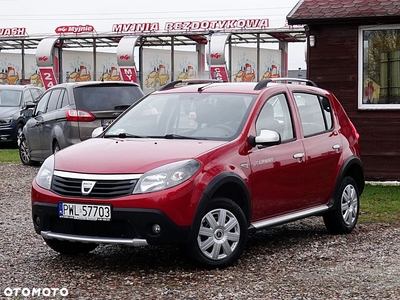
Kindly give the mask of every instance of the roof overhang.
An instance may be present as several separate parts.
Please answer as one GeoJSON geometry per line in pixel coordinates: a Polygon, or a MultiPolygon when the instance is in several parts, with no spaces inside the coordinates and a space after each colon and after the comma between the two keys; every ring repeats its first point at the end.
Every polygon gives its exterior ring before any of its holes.
{"type": "MultiPolygon", "coordinates": [[[[12,36],[0,37],[0,50],[36,49],[41,40],[48,37],[59,37],[55,47],[70,48],[116,47],[121,39],[121,38],[130,34],[112,33],[92,33],[90,34],[52,35],[30,36],[12,36]]],[[[239,30],[222,31],[230,34],[230,43],[235,44],[275,43],[278,42],[304,42],[306,39],[306,34],[303,27],[289,26],[291,27],[261,29],[257,30],[247,30],[243,29],[239,30]]],[[[203,44],[207,44],[208,38],[214,32],[176,32],[170,33],[166,32],[162,33],[136,33],[135,35],[140,37],[140,46],[147,46],[151,47],[158,46],[181,46],[203,44]]],[[[214,33],[221,33],[219,31],[214,33]]]]}

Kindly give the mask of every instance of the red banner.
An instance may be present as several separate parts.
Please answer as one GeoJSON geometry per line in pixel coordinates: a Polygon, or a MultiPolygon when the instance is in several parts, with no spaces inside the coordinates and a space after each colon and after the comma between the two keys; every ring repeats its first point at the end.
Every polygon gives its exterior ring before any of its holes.
{"type": "Polygon", "coordinates": [[[134,67],[120,67],[120,71],[123,81],[130,82],[137,82],[137,78],[136,71],[134,67]]]}
{"type": "Polygon", "coordinates": [[[227,68],[226,67],[222,65],[223,66],[211,66],[211,75],[212,79],[219,79],[225,82],[227,82],[229,81],[227,72],[227,68]]]}
{"type": "Polygon", "coordinates": [[[40,73],[44,87],[46,90],[53,86],[57,84],[57,82],[54,71],[52,67],[43,67],[39,68],[40,73]]]}

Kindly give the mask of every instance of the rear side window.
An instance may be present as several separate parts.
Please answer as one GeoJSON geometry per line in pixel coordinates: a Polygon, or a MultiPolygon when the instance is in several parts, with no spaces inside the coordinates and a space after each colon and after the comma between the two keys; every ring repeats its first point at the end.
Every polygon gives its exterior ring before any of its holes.
{"type": "Polygon", "coordinates": [[[304,136],[309,136],[313,135],[327,131],[331,129],[333,125],[332,118],[332,113],[330,104],[329,100],[325,97],[318,95],[303,93],[294,93],[295,98],[297,107],[300,115],[301,123],[303,130],[304,136]]]}
{"type": "Polygon", "coordinates": [[[143,96],[143,92],[139,87],[131,85],[97,85],[95,86],[84,86],[75,88],[74,91],[75,104],[78,109],[92,111],[124,110],[141,98],[143,96]]]}

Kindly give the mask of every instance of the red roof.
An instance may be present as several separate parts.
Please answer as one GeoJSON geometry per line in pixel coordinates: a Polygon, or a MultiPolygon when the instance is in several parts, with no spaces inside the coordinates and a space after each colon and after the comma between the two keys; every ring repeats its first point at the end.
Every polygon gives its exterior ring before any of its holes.
{"type": "Polygon", "coordinates": [[[305,24],[309,22],[314,22],[318,20],[329,19],[342,19],[357,18],[396,17],[400,19],[400,0],[300,0],[288,15],[287,18],[289,24],[305,24]]]}

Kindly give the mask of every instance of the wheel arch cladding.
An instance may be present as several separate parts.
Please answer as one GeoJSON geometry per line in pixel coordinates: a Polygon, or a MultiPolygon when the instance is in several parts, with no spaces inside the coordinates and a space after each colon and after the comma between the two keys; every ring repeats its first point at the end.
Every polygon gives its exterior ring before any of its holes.
{"type": "Polygon", "coordinates": [[[363,167],[361,160],[356,156],[350,156],[344,163],[339,173],[335,186],[333,197],[331,201],[330,206],[334,206],[334,200],[340,198],[340,195],[338,195],[342,181],[346,176],[352,177],[356,184],[359,195],[363,193],[365,182],[363,167]]]}
{"type": "Polygon", "coordinates": [[[198,206],[196,210],[195,218],[193,223],[196,224],[200,221],[211,199],[218,197],[225,197],[230,199],[236,203],[242,209],[247,221],[248,225],[250,224],[252,207],[250,193],[247,185],[243,179],[235,173],[231,172],[225,172],[219,174],[212,179],[207,185],[199,202],[198,206]]]}

